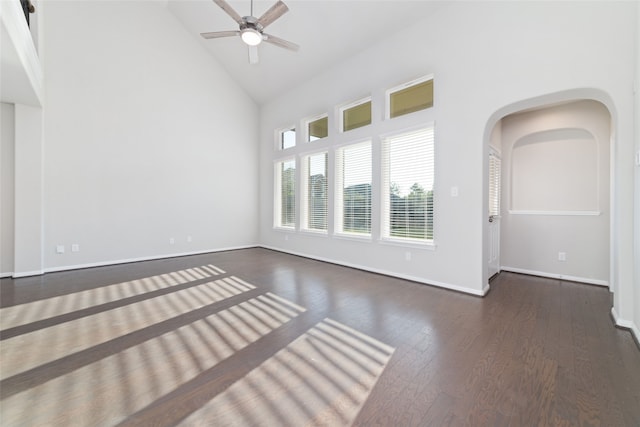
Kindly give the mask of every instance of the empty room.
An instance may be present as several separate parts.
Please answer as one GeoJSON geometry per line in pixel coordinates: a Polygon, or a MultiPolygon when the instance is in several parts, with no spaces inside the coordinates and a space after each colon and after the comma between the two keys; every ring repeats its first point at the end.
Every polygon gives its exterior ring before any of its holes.
{"type": "Polygon", "coordinates": [[[640,1],[203,0],[0,0],[0,426],[640,426],[640,1]]]}

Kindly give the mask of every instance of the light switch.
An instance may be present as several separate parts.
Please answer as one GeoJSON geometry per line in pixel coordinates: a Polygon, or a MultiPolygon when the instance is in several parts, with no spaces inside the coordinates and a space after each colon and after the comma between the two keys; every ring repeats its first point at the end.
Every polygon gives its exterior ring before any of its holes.
{"type": "Polygon", "coordinates": [[[79,244],[72,244],[71,248],[72,252],[79,252],[80,249],[79,244]]]}
{"type": "Polygon", "coordinates": [[[57,254],[61,254],[65,253],[65,246],[63,245],[57,245],[56,248],[56,252],[57,254]]]}

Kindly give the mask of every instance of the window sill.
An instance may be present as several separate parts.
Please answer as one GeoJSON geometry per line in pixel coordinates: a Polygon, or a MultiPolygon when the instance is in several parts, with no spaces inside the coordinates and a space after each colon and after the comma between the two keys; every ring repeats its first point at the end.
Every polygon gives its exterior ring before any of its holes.
{"type": "Polygon", "coordinates": [[[435,251],[437,246],[435,242],[436,241],[422,242],[414,240],[410,240],[387,238],[381,238],[379,243],[386,245],[403,247],[407,248],[408,247],[416,249],[421,249],[435,251]]]}
{"type": "Polygon", "coordinates": [[[342,232],[344,233],[334,233],[333,237],[339,239],[356,241],[367,242],[371,242],[372,240],[372,236],[370,235],[362,235],[354,233],[346,233],[342,232]]]}
{"type": "Polygon", "coordinates": [[[328,237],[328,232],[325,230],[302,229],[301,229],[299,233],[309,235],[315,236],[322,237],[328,237]]]}
{"type": "Polygon", "coordinates": [[[599,216],[603,213],[599,211],[548,211],[526,210],[509,210],[508,213],[512,215],[524,215],[547,216],[599,216]]]}

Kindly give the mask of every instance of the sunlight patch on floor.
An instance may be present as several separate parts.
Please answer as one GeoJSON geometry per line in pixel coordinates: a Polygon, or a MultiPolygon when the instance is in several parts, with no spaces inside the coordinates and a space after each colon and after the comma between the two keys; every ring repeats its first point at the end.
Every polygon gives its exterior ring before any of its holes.
{"type": "Polygon", "coordinates": [[[210,264],[198,267],[181,270],[168,273],[110,285],[45,299],[0,309],[0,326],[1,330],[88,308],[93,306],[118,300],[173,286],[224,274],[223,270],[210,264]]]}
{"type": "Polygon", "coordinates": [[[352,424],[393,354],[394,348],[331,319],[325,319],[302,335],[184,420],[180,425],[273,426],[300,426],[311,425],[342,426],[352,424]]]}
{"type": "Polygon", "coordinates": [[[2,364],[0,375],[3,379],[38,366],[106,342],[200,308],[252,290],[256,287],[236,277],[231,276],[184,289],[71,321],[62,323],[26,334],[3,340],[0,349],[2,364]]]}
{"type": "Polygon", "coordinates": [[[122,351],[9,397],[0,403],[3,423],[14,426],[51,425],[61,426],[114,425],[173,391],[178,387],[238,352],[257,340],[298,316],[305,309],[273,294],[266,293],[146,341],[122,351]]]}

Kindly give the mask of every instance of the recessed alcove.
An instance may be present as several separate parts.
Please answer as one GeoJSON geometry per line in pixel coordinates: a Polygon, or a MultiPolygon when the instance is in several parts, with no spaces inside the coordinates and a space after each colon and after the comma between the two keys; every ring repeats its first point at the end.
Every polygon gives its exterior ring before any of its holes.
{"type": "Polygon", "coordinates": [[[525,212],[532,213],[574,213],[578,214],[597,213],[599,204],[598,199],[598,146],[595,136],[586,129],[572,128],[560,128],[531,133],[520,138],[513,146],[511,158],[511,213],[525,212]]]}

